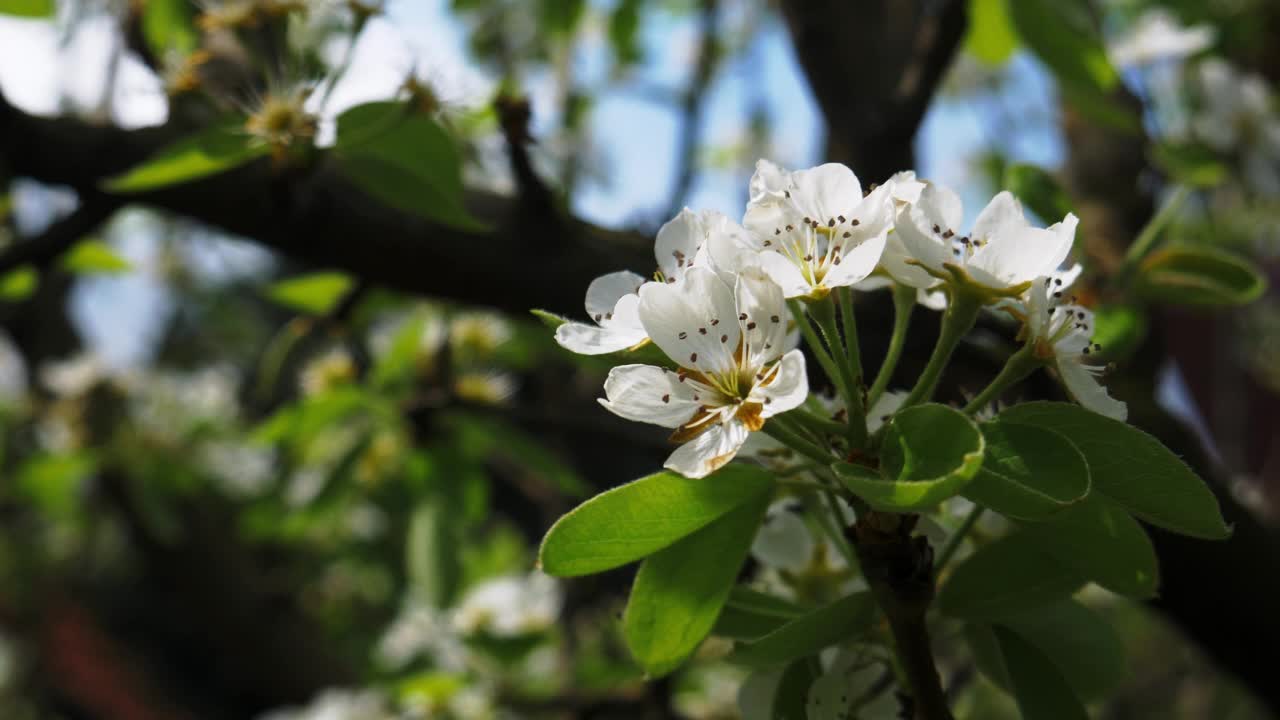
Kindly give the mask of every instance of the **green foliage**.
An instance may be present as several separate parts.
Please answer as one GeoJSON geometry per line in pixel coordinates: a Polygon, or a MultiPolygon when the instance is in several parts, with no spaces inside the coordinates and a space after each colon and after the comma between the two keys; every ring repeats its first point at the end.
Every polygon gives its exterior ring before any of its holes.
{"type": "Polygon", "coordinates": [[[608,37],[616,62],[621,65],[629,65],[640,61],[643,57],[643,50],[639,41],[639,33],[641,22],[641,10],[645,0],[621,0],[609,16],[608,37]]]}
{"type": "Polygon", "coordinates": [[[192,4],[187,0],[146,0],[143,9],[141,24],[143,35],[151,52],[158,58],[162,59],[171,52],[176,52],[184,55],[195,50],[199,44],[199,36],[194,26],[192,14],[192,4]]]}
{"type": "Polygon", "coordinates": [[[962,491],[965,498],[1012,518],[1033,521],[1044,520],[1080,501],[1088,495],[1091,485],[1088,463],[1078,449],[1061,434],[1040,427],[999,421],[983,423],[981,430],[986,441],[986,455],[981,468],[974,478],[962,491]]]}
{"type": "Polygon", "coordinates": [[[68,271],[79,274],[116,274],[126,272],[132,269],[131,263],[118,255],[106,242],[95,239],[87,239],[77,244],[60,260],[62,267],[68,271]]]}
{"type": "Polygon", "coordinates": [[[981,547],[955,569],[942,586],[937,596],[938,606],[942,612],[953,617],[972,620],[1000,618],[1043,606],[1069,597],[1085,583],[1085,578],[1055,560],[1049,553],[1017,534],[1006,536],[981,547]]]}
{"type": "Polygon", "coordinates": [[[1150,523],[1181,534],[1210,539],[1223,539],[1230,534],[1212,492],[1183,461],[1148,434],[1128,424],[1108,418],[1071,404],[1050,402],[1033,402],[1013,406],[1000,415],[999,420],[1038,426],[1058,432],[1068,438],[1083,454],[1088,461],[1094,491],[1116,502],[1133,514],[1150,523]]]}
{"type": "Polygon", "coordinates": [[[460,558],[457,549],[458,535],[457,528],[458,514],[439,499],[422,503],[413,512],[410,518],[405,551],[407,573],[412,597],[436,609],[450,607],[457,594],[462,573],[460,558]]]}
{"type": "Polygon", "coordinates": [[[69,521],[75,518],[80,508],[80,493],[84,483],[97,469],[97,460],[87,453],[73,453],[59,454],[47,453],[32,456],[23,463],[16,473],[16,485],[19,491],[46,515],[51,520],[69,521]]]}
{"type": "Polygon", "coordinates": [[[349,291],[353,283],[352,279],[346,274],[334,272],[320,272],[290,278],[273,283],[266,291],[267,296],[278,304],[297,312],[314,315],[325,315],[332,311],[349,291]]]}
{"type": "Polygon", "coordinates": [[[645,559],[639,569],[629,598],[623,620],[628,647],[650,677],[664,676],[683,663],[711,631],[733,585],[769,501],[768,493],[759,493],[705,526],[645,559]]]}
{"type": "Polygon", "coordinates": [[[1191,187],[1206,188],[1216,187],[1226,180],[1229,174],[1229,169],[1211,149],[1199,144],[1166,142],[1153,145],[1151,152],[1151,159],[1177,182],[1191,187]]]}
{"type": "Polygon", "coordinates": [[[118,193],[140,193],[172,185],[190,182],[219,174],[246,164],[269,153],[269,146],[257,142],[243,129],[241,121],[236,120],[208,127],[157,151],[153,156],[122,174],[104,181],[102,186],[108,191],[118,193]]]}
{"type": "Polygon", "coordinates": [[[1004,171],[1003,186],[1010,191],[1046,223],[1053,223],[1063,218],[1074,210],[1070,197],[1052,175],[1038,166],[1027,164],[1011,164],[1004,171]]]}
{"type": "Polygon", "coordinates": [[[1231,306],[1247,304],[1261,297],[1267,286],[1266,279],[1254,264],[1243,258],[1228,252],[1204,245],[1175,245],[1162,248],[1147,255],[1140,263],[1134,285],[1135,293],[1144,300],[1169,304],[1205,307],[1231,306]]]}
{"type": "Polygon", "coordinates": [[[1143,527],[1126,512],[1103,498],[1092,498],[1077,505],[1042,524],[1027,528],[1021,535],[1082,576],[1115,593],[1141,598],[1154,597],[1159,581],[1159,568],[1154,548],[1143,527]]]}
{"type": "Polygon", "coordinates": [[[1018,48],[1019,40],[1010,13],[1009,4],[1018,0],[969,0],[969,26],[968,33],[964,41],[964,47],[972,55],[988,65],[999,66],[1007,62],[1018,48]]]}
{"type": "Polygon", "coordinates": [[[869,592],[856,592],[787,622],[771,632],[753,641],[739,643],[729,660],[750,667],[769,667],[788,663],[817,653],[826,648],[858,636],[867,631],[876,619],[877,613],[874,601],[869,592]]]}
{"type": "Polygon", "coordinates": [[[407,104],[395,102],[376,102],[355,106],[337,117],[337,137],[333,151],[342,172],[366,193],[390,206],[459,228],[473,230],[483,227],[464,208],[460,155],[453,139],[432,117],[415,111],[407,104]]]}
{"type": "Polygon", "coordinates": [[[816,668],[819,666],[815,658],[803,658],[793,662],[784,669],[770,705],[769,717],[778,720],[804,720],[808,719],[807,702],[810,691],[817,678],[816,668]]]}
{"type": "Polygon", "coordinates": [[[29,265],[25,265],[15,269],[0,277],[0,301],[15,302],[23,300],[31,296],[38,287],[40,277],[35,268],[29,265]]]}
{"type": "Polygon", "coordinates": [[[547,533],[540,550],[539,559],[542,569],[552,575],[566,577],[597,573],[636,561],[668,546],[702,528],[737,507],[769,494],[773,486],[772,475],[759,467],[731,464],[704,479],[689,479],[672,472],[661,472],[597,495],[560,518],[547,533]]]}
{"type": "Polygon", "coordinates": [[[1088,720],[1088,714],[1057,667],[1039,650],[1015,633],[1003,627],[992,628],[993,640],[991,644],[1024,720],[1088,720]]]}
{"type": "Polygon", "coordinates": [[[56,9],[56,0],[0,0],[0,14],[28,18],[48,18],[54,16],[56,9]]]}
{"type": "Polygon", "coordinates": [[[775,631],[788,622],[805,614],[805,610],[789,601],[742,586],[734,586],[712,630],[712,634],[737,640],[756,640],[775,631]]]}
{"type": "Polygon", "coordinates": [[[1122,360],[1131,356],[1138,348],[1147,335],[1148,321],[1146,313],[1140,308],[1122,304],[1111,304],[1096,308],[1094,312],[1094,332],[1093,341],[1102,346],[1102,356],[1110,360],[1122,360]]]}
{"type": "MultiPolygon", "coordinates": [[[[1055,665],[1075,694],[1083,700],[1092,700],[1104,697],[1113,691],[1126,675],[1125,648],[1120,638],[1107,620],[1075,600],[1067,600],[1024,613],[1001,618],[997,625],[1015,634],[1040,651],[1055,665]]],[[[972,623],[966,626],[965,633],[979,669],[995,683],[1007,689],[1012,687],[994,646],[990,625],[972,623]]]]}
{"type": "Polygon", "coordinates": [[[947,406],[932,403],[912,407],[895,415],[888,423],[883,443],[879,475],[861,466],[848,463],[836,464],[834,468],[844,484],[874,507],[890,511],[912,511],[926,509],[956,494],[974,477],[983,461],[984,439],[977,426],[965,415],[947,406]]]}

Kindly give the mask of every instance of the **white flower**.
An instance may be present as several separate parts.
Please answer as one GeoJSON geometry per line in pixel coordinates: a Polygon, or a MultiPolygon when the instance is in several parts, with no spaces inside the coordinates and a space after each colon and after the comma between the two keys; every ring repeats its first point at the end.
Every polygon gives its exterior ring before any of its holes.
{"type": "Polygon", "coordinates": [[[648,337],[638,317],[639,289],[647,281],[639,274],[628,271],[619,271],[596,278],[588,287],[585,304],[588,315],[597,325],[568,321],[556,329],[555,339],[563,347],[578,354],[595,355],[621,351],[644,342],[648,337]]]}
{"type": "Polygon", "coordinates": [[[452,616],[451,623],[456,630],[467,635],[483,632],[500,637],[515,637],[544,631],[557,621],[562,601],[559,587],[553,579],[543,573],[535,572],[525,576],[506,576],[487,581],[471,589],[462,599],[452,616]]]}
{"type": "Polygon", "coordinates": [[[736,276],[734,287],[709,269],[696,267],[686,273],[684,282],[673,284],[650,283],[641,288],[640,317],[653,342],[681,367],[679,373],[648,365],[624,365],[613,368],[606,381],[602,405],[621,417],[677,429],[671,440],[684,443],[671,454],[664,466],[690,477],[704,477],[733,459],[751,431],[759,430],[769,417],[797,407],[809,393],[803,354],[796,349],[786,353],[786,306],[781,289],[757,270],[745,270],[736,276]]]}
{"type": "Polygon", "coordinates": [[[802,505],[796,499],[786,499],[774,503],[768,509],[751,547],[751,554],[757,561],[765,565],[799,573],[809,566],[816,543],[812,533],[801,516],[802,505]]]}
{"type": "Polygon", "coordinates": [[[1064,261],[1071,249],[1078,220],[1070,213],[1064,220],[1046,229],[1032,227],[1026,219],[1019,201],[1008,191],[997,194],[979,215],[969,235],[961,235],[958,229],[963,219],[963,208],[958,195],[949,189],[930,182],[921,193],[918,202],[899,211],[895,228],[911,257],[898,266],[889,265],[888,269],[900,282],[923,288],[930,288],[949,275],[949,267],[963,270],[973,282],[997,292],[1016,290],[1036,279],[1050,274],[1064,261]]]}
{"type": "Polygon", "coordinates": [[[39,373],[42,383],[55,394],[62,397],[74,397],[84,394],[108,377],[108,370],[100,357],[92,352],[84,352],[64,360],[47,362],[40,369],[39,373]]]}
{"type": "Polygon", "coordinates": [[[889,391],[882,394],[867,411],[867,427],[869,432],[876,432],[898,410],[909,395],[908,391],[889,391]]]}
{"type": "Polygon", "coordinates": [[[823,297],[834,288],[853,285],[868,277],[878,264],[892,220],[889,185],[865,196],[856,175],[841,164],[826,164],[810,169],[788,172],[766,160],[760,160],[750,184],[751,197],[743,221],[748,233],[712,235],[711,255],[718,268],[736,268],[757,263],[783,290],[785,297],[823,297]]]}
{"type": "Polygon", "coordinates": [[[491,354],[511,339],[514,333],[510,324],[499,314],[488,312],[465,312],[454,317],[450,325],[449,341],[455,351],[470,351],[482,355],[491,354]]]}
{"type": "Polygon", "coordinates": [[[515,377],[509,373],[494,371],[474,371],[459,373],[453,383],[454,394],[460,399],[479,404],[490,405],[504,405],[516,394],[518,387],[515,377]]]}
{"type": "MultiPolygon", "coordinates": [[[[639,288],[647,282],[644,277],[629,271],[619,271],[598,277],[589,285],[585,302],[587,313],[596,325],[569,321],[556,329],[556,341],[571,352],[589,355],[612,353],[634,347],[646,341],[648,336],[638,316],[639,288]]],[[[655,242],[655,255],[661,280],[669,285],[681,281],[689,268],[708,265],[707,238],[713,235],[745,235],[745,231],[722,214],[714,211],[694,212],[686,208],[658,231],[655,242]]]]}
{"type": "Polygon", "coordinates": [[[304,396],[314,396],[328,392],[355,379],[357,371],[353,358],[344,348],[334,347],[310,360],[303,368],[299,377],[299,386],[304,396]]]}
{"type": "Polygon", "coordinates": [[[380,692],[371,690],[326,689],[307,706],[302,708],[273,711],[262,716],[260,720],[393,720],[393,714],[389,711],[386,699],[380,692]]]}
{"type": "Polygon", "coordinates": [[[445,671],[456,672],[464,671],[471,662],[471,654],[454,630],[446,614],[428,606],[414,605],[403,610],[382,635],[375,650],[376,659],[383,665],[392,670],[400,670],[422,655],[428,655],[435,666],[445,671]]]}
{"type": "Polygon", "coordinates": [[[1226,62],[1217,58],[1210,58],[1198,64],[1198,78],[1204,105],[1191,122],[1197,136],[1216,151],[1236,154],[1242,164],[1243,174],[1251,188],[1262,195],[1280,195],[1280,118],[1273,109],[1270,91],[1265,81],[1257,75],[1242,75],[1226,62]]]}
{"type": "Polygon", "coordinates": [[[228,440],[216,440],[202,444],[198,452],[198,464],[215,479],[221,490],[234,498],[240,499],[259,496],[268,489],[275,474],[276,466],[275,452],[273,448],[228,440]]]}
{"type": "Polygon", "coordinates": [[[1028,292],[1026,307],[1026,330],[1035,355],[1042,360],[1050,361],[1059,378],[1070,395],[1082,406],[1100,414],[1122,421],[1127,418],[1127,406],[1122,402],[1111,398],[1096,377],[1106,370],[1103,366],[1088,364],[1089,356],[1097,353],[1102,347],[1092,343],[1093,313],[1074,304],[1062,303],[1067,288],[1078,273],[1077,268],[1063,274],[1042,278],[1028,292]]]}
{"type": "Polygon", "coordinates": [[[1113,64],[1120,66],[1149,64],[1162,60],[1177,60],[1193,55],[1213,45],[1216,33],[1213,27],[1206,25],[1182,26],[1173,15],[1163,8],[1152,8],[1143,13],[1135,22],[1129,32],[1108,47],[1108,54],[1113,64]]]}

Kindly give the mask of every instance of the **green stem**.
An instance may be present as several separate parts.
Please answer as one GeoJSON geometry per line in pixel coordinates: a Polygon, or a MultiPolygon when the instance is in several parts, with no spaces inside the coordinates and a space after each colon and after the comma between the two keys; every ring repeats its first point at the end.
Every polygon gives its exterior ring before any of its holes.
{"type": "Polygon", "coordinates": [[[859,448],[865,445],[866,438],[865,413],[862,409],[862,401],[860,383],[856,380],[849,360],[840,363],[838,353],[843,355],[843,347],[835,316],[835,298],[827,300],[811,303],[808,308],[824,338],[839,375],[837,384],[846,407],[848,418],[848,427],[846,432],[852,447],[859,448]]]}
{"type": "Polygon", "coordinates": [[[958,550],[964,538],[968,534],[985,511],[984,507],[975,505],[966,517],[959,528],[947,539],[946,543],[935,558],[935,575],[939,574],[958,550]]]}
{"type": "Polygon", "coordinates": [[[964,407],[963,412],[970,415],[980,410],[996,399],[1008,389],[1024,379],[1036,369],[1040,364],[1034,353],[1034,348],[1033,344],[1027,344],[1011,356],[996,377],[976,396],[964,407]]]}
{"type": "Polygon", "coordinates": [[[1127,276],[1155,245],[1160,236],[1161,232],[1180,208],[1190,194],[1190,188],[1180,186],[1166,204],[1154,215],[1131,245],[1126,253],[1121,270],[1120,275],[1127,276]]]}
{"type": "Polygon", "coordinates": [[[816,414],[807,408],[802,406],[794,411],[789,416],[812,431],[824,436],[831,435],[843,436],[847,430],[846,425],[816,414]]]}
{"type": "Polygon", "coordinates": [[[806,313],[804,306],[798,300],[789,300],[788,305],[806,343],[810,348],[829,380],[836,385],[842,397],[846,392],[842,386],[843,382],[842,377],[833,359],[824,346],[817,331],[806,313]]]}
{"type": "Polygon", "coordinates": [[[845,534],[844,520],[839,505],[836,494],[827,486],[823,495],[830,514],[833,529],[829,531],[832,543],[843,556],[852,572],[859,573],[860,566],[855,550],[845,534]]]}
{"type": "Polygon", "coordinates": [[[938,339],[932,354],[916,385],[902,404],[902,409],[931,400],[939,382],[943,371],[947,365],[956,347],[974,325],[982,306],[981,300],[971,295],[960,288],[955,286],[948,300],[948,305],[943,317],[938,339]]]}
{"type": "Polygon", "coordinates": [[[865,417],[866,413],[863,372],[853,299],[853,290],[849,287],[838,288],[840,311],[848,365],[853,381],[851,387],[852,403],[848,410],[848,422],[850,426],[850,440],[856,448],[865,446],[867,433],[865,417]]]}
{"type": "Polygon", "coordinates": [[[888,388],[904,347],[912,313],[915,307],[917,291],[913,287],[894,284],[893,289],[894,321],[890,342],[883,362],[868,394],[867,403],[868,407],[873,406],[888,388]]]}
{"type": "Polygon", "coordinates": [[[781,421],[781,416],[777,416],[767,421],[762,430],[770,436],[804,456],[824,466],[833,462],[837,459],[824,449],[804,437],[781,421]]]}

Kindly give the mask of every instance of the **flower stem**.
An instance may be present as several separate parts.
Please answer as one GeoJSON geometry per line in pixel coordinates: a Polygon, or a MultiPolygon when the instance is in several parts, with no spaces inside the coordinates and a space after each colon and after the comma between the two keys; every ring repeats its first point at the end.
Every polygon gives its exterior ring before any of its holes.
{"type": "Polygon", "coordinates": [[[796,409],[790,416],[811,430],[823,435],[834,435],[843,436],[848,428],[843,424],[823,417],[814,413],[807,408],[802,407],[796,409]]]}
{"type": "Polygon", "coordinates": [[[859,448],[865,446],[866,438],[865,413],[862,407],[861,385],[855,377],[851,362],[846,357],[842,363],[836,353],[843,355],[843,346],[835,315],[836,302],[833,297],[827,300],[810,303],[808,309],[822,335],[839,375],[838,386],[847,411],[848,419],[848,427],[846,433],[852,447],[859,448]]]}
{"type": "Polygon", "coordinates": [[[958,287],[953,286],[953,291],[948,300],[948,305],[943,317],[938,339],[932,354],[916,385],[902,404],[902,409],[931,400],[939,382],[943,371],[947,365],[955,349],[963,337],[974,325],[982,306],[981,300],[958,287]]]}
{"type": "Polygon", "coordinates": [[[867,403],[868,407],[873,406],[888,388],[904,347],[912,313],[916,304],[916,288],[895,284],[892,291],[894,310],[894,320],[890,342],[885,357],[868,394],[867,403]]]}
{"type": "Polygon", "coordinates": [[[1127,251],[1120,272],[1120,277],[1126,277],[1135,270],[1139,262],[1152,250],[1160,236],[1161,232],[1185,202],[1190,193],[1190,189],[1186,187],[1179,187],[1165,204],[1152,218],[1143,229],[1127,251]]]}
{"type": "Polygon", "coordinates": [[[1034,354],[1034,348],[1033,344],[1027,344],[1009,358],[1003,368],[989,384],[963,408],[963,412],[970,415],[980,410],[996,399],[1005,391],[1025,378],[1038,367],[1040,363],[1034,354]]]}
{"type": "Polygon", "coordinates": [[[765,433],[804,456],[824,466],[828,465],[837,459],[818,445],[806,439],[798,432],[784,422],[781,416],[775,416],[768,421],[762,429],[765,433]]]}
{"type": "Polygon", "coordinates": [[[839,387],[843,382],[833,360],[824,347],[802,304],[795,300],[789,300],[788,305],[805,341],[811,349],[813,354],[823,369],[829,380],[838,387],[843,396],[844,391],[839,387]]]}
{"type": "Polygon", "coordinates": [[[849,287],[838,288],[840,312],[848,367],[853,380],[851,387],[852,403],[848,410],[848,422],[850,426],[850,441],[857,447],[865,446],[867,433],[864,379],[853,299],[853,289],[849,287]]]}
{"type": "Polygon", "coordinates": [[[965,518],[961,525],[947,540],[945,545],[939,552],[935,560],[935,574],[939,574],[958,550],[963,540],[983,514],[986,508],[976,504],[965,518]]]}

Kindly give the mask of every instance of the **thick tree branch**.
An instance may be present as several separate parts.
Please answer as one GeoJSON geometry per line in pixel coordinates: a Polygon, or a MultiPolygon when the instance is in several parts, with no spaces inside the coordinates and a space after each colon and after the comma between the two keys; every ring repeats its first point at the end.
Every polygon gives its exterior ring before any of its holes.
{"type": "Polygon", "coordinates": [[[895,172],[913,167],[912,142],[929,104],[946,71],[967,28],[967,3],[962,0],[893,0],[885,2],[839,2],[835,0],[790,0],[781,3],[799,58],[827,124],[827,159],[846,163],[862,177],[881,182],[895,172]]]}
{"type": "Polygon", "coordinates": [[[127,196],[101,192],[99,182],[132,167],[181,134],[169,126],[130,131],[92,125],[65,118],[35,118],[0,100],[0,165],[12,174],[72,187],[87,197],[95,194],[118,203],[132,202],[191,218],[258,243],[309,265],[342,269],[369,282],[412,293],[422,293],[523,313],[532,304],[563,312],[579,312],[583,290],[592,279],[605,272],[628,267],[643,273],[652,267],[651,240],[637,233],[611,231],[567,218],[570,233],[560,224],[531,223],[517,200],[487,193],[469,193],[466,203],[475,215],[493,223],[489,231],[463,231],[383,206],[367,196],[322,159],[312,172],[288,176],[275,172],[266,159],[203,180],[127,196]]]}

